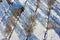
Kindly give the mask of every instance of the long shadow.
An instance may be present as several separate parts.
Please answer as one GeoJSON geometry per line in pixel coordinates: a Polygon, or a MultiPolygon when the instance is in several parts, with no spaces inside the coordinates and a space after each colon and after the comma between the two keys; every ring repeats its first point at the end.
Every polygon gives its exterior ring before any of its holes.
{"type": "MultiPolygon", "coordinates": [[[[51,20],[53,20],[55,24],[55,23],[60,26],[60,24],[59,24],[60,22],[54,18],[50,16],[52,19],[51,20]],[[57,22],[58,21],[58,22],[57,22]],[[59,22],[59,23],[58,22],[59,22]]],[[[56,27],[54,30],[55,30],[55,31],[58,35],[60,37],[60,29],[56,27]]]]}
{"type": "Polygon", "coordinates": [[[39,40],[33,33],[29,38],[28,36],[28,40],[39,40]]]}
{"type": "MultiPolygon", "coordinates": [[[[27,38],[25,31],[18,26],[18,25],[17,23],[15,30],[20,40],[26,40],[26,36],[27,38]]],[[[28,40],[38,40],[38,38],[34,35],[33,35],[29,37],[28,40]]]]}
{"type": "Polygon", "coordinates": [[[60,16],[60,13],[57,8],[53,8],[53,10],[58,14],[56,15],[60,16]]]}
{"type": "MultiPolygon", "coordinates": [[[[19,39],[22,40],[26,40],[26,36],[27,37],[24,32],[24,30],[23,30],[19,27],[18,26],[15,30],[18,35],[19,39]]],[[[35,35],[31,35],[33,36],[28,37],[28,40],[38,40],[38,39],[35,35]]]]}
{"type": "Polygon", "coordinates": [[[21,8],[23,6],[19,3],[13,3],[13,5],[8,9],[12,11],[16,8],[21,8]]]}
{"type": "Polygon", "coordinates": [[[59,28],[55,28],[55,31],[58,35],[60,38],[60,29],[59,28]]]}
{"type": "Polygon", "coordinates": [[[38,12],[37,14],[37,18],[40,23],[44,26],[45,26],[45,19],[46,18],[42,17],[42,14],[41,16],[38,12]]]}
{"type": "Polygon", "coordinates": [[[52,17],[51,15],[50,17],[56,24],[60,26],[60,20],[59,20],[55,17],[54,16],[52,17]]]}
{"type": "Polygon", "coordinates": [[[46,11],[47,8],[42,4],[40,8],[39,8],[43,13],[44,14],[47,16],[48,16],[47,13],[47,9],[46,11]]]}
{"type": "Polygon", "coordinates": [[[32,6],[28,5],[29,8],[31,13],[35,12],[34,11],[31,7],[32,6]]]}
{"type": "Polygon", "coordinates": [[[24,30],[22,30],[17,24],[15,30],[17,34],[17,35],[19,38],[19,40],[23,40],[26,39],[25,33],[24,30]]]}
{"type": "Polygon", "coordinates": [[[29,0],[28,2],[33,5],[37,4],[36,3],[36,0],[29,0]]]}

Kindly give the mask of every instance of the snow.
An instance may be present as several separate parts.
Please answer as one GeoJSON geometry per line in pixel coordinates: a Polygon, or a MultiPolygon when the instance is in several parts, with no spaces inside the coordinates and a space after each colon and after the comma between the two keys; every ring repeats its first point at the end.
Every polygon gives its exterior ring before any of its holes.
{"type": "MultiPolygon", "coordinates": [[[[23,11],[20,17],[19,16],[19,21],[17,21],[16,26],[16,27],[13,32],[11,37],[10,40],[26,40],[27,36],[26,37],[26,33],[24,29],[26,27],[27,21],[30,15],[35,13],[36,8],[35,4],[36,6],[36,0],[28,0],[26,4],[26,5],[25,4],[26,0],[10,0],[14,3],[12,7],[11,5],[9,6],[6,0],[3,0],[2,4],[1,2],[0,5],[0,40],[3,40],[1,39],[5,38],[5,34],[4,29],[6,26],[5,26],[7,18],[9,17],[12,10],[16,7],[20,8],[18,7],[20,7],[25,5],[25,8],[24,13],[23,11]],[[5,13],[6,10],[7,13],[5,13]]],[[[30,38],[29,36],[29,40],[43,40],[44,39],[45,31],[46,33],[47,19],[48,17],[47,12],[48,8],[47,10],[48,7],[47,4],[49,0],[44,1],[46,0],[41,0],[41,4],[39,8],[38,8],[36,13],[37,15],[36,26],[35,26],[33,34],[32,34],[30,38]]],[[[53,8],[55,9],[51,10],[50,14],[51,13],[49,17],[49,19],[55,23],[56,24],[56,28],[54,29],[48,30],[46,37],[46,40],[60,40],[60,30],[59,32],[60,28],[60,24],[59,26],[60,22],[60,15],[59,17],[60,13],[60,9],[59,11],[60,7],[60,0],[56,0],[54,6],[53,4],[53,8]]]]}
{"type": "Polygon", "coordinates": [[[47,40],[60,40],[60,38],[57,34],[52,28],[50,31],[49,29],[47,36],[47,40]]]}
{"type": "Polygon", "coordinates": [[[44,34],[46,30],[44,26],[43,28],[43,26],[40,22],[39,24],[39,21],[36,21],[37,24],[36,25],[34,31],[34,35],[36,35],[36,36],[39,40],[43,40],[44,38],[44,34]]]}
{"type": "Polygon", "coordinates": [[[16,32],[15,33],[15,29],[10,40],[19,40],[19,39],[16,32]]]}

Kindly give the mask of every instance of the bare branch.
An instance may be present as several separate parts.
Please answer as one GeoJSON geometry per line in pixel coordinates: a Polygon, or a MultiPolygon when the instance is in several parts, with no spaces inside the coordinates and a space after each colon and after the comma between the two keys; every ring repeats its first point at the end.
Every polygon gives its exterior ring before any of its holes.
{"type": "Polygon", "coordinates": [[[48,21],[47,26],[48,24],[47,29],[49,30],[50,29],[54,29],[56,26],[55,25],[52,21],[48,21]]]}
{"type": "Polygon", "coordinates": [[[31,36],[31,35],[33,32],[34,27],[36,24],[35,19],[36,21],[37,16],[36,18],[36,15],[31,15],[28,20],[27,27],[26,26],[25,30],[27,34],[27,36],[31,36]]]}
{"type": "Polygon", "coordinates": [[[15,8],[12,12],[12,14],[16,19],[18,15],[19,17],[24,10],[24,7],[21,8],[15,8]]]}
{"type": "Polygon", "coordinates": [[[1,0],[0,0],[1,3],[3,1],[1,0]]]}
{"type": "Polygon", "coordinates": [[[48,15],[48,17],[47,21],[48,19],[47,24],[46,31],[44,36],[44,40],[46,40],[46,36],[49,29],[54,29],[55,27],[54,22],[53,24],[50,20],[49,22],[49,17],[51,9],[52,9],[52,5],[53,5],[55,0],[49,0],[48,5],[48,10],[50,11],[47,11],[48,15]]]}
{"type": "Polygon", "coordinates": [[[12,27],[13,26],[16,24],[17,20],[17,16],[22,15],[20,14],[24,11],[24,7],[21,8],[19,8],[21,9],[17,8],[12,11],[11,17],[8,17],[7,20],[5,31],[8,37],[8,35],[10,35],[8,39],[10,39],[11,36],[13,32],[15,27],[13,27],[13,30],[12,27]]]}
{"type": "Polygon", "coordinates": [[[39,1],[41,0],[37,0],[37,3],[35,13],[39,7],[41,2],[39,1]]]}
{"type": "Polygon", "coordinates": [[[28,20],[27,27],[25,29],[27,36],[26,40],[28,40],[28,38],[32,35],[34,28],[34,27],[36,24],[35,19],[36,21],[37,16],[34,14],[30,16],[28,20]]]}
{"type": "Polygon", "coordinates": [[[37,0],[37,4],[36,7],[39,8],[41,2],[39,1],[41,0],[37,0]]]}
{"type": "Polygon", "coordinates": [[[46,30],[44,37],[44,40],[46,40],[46,37],[48,30],[53,29],[57,28],[56,27],[55,24],[51,21],[48,20],[46,30]]]}
{"type": "Polygon", "coordinates": [[[12,5],[14,3],[10,1],[12,0],[6,0],[9,5],[12,5]]]}
{"type": "Polygon", "coordinates": [[[16,19],[14,18],[8,17],[7,20],[5,31],[8,36],[10,34],[12,30],[12,26],[16,23],[16,19]]]}
{"type": "Polygon", "coordinates": [[[48,5],[48,9],[51,10],[52,8],[53,3],[54,5],[55,0],[49,0],[48,5]]]}

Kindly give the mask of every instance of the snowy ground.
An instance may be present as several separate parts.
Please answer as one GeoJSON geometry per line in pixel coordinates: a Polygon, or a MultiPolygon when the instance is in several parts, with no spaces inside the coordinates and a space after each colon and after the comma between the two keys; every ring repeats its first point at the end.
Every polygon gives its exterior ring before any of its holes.
{"type": "MultiPolygon", "coordinates": [[[[36,0],[29,0],[26,2],[26,6],[25,3],[26,0],[12,0],[12,2],[14,2],[13,6],[10,7],[7,2],[6,0],[2,0],[4,1],[0,3],[0,40],[1,40],[5,37],[4,30],[6,23],[7,17],[9,17],[11,12],[11,9],[12,11],[15,7],[20,7],[21,5],[24,6],[25,4],[25,10],[24,11],[19,18],[19,20],[16,25],[16,28],[15,28],[13,33],[10,39],[11,40],[26,40],[27,36],[26,38],[26,32],[25,34],[24,28],[26,25],[28,18],[30,15],[36,13],[34,12],[36,7],[35,4],[36,6],[36,0]],[[7,12],[7,13],[4,12],[8,11],[7,12]],[[16,6],[15,5],[16,3],[16,6]]],[[[37,12],[37,18],[36,23],[37,23],[34,30],[33,34],[30,38],[29,36],[29,40],[43,40],[44,38],[44,37],[46,30],[46,24],[47,26],[46,22],[47,24],[47,19],[45,18],[48,18],[47,14],[46,16],[47,12],[47,10],[46,12],[48,5],[47,7],[48,0],[41,0],[41,4],[39,8],[38,7],[36,14],[37,12]]],[[[53,6],[54,9],[52,10],[51,11],[50,17],[49,15],[50,18],[49,19],[53,22],[55,23],[56,27],[55,29],[48,30],[46,37],[46,40],[60,40],[60,0],[56,0],[53,6]]]]}

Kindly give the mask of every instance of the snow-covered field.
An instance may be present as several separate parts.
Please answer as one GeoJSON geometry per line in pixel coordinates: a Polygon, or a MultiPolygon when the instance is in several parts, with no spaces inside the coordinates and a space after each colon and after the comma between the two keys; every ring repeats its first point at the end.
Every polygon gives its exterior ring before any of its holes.
{"type": "MultiPolygon", "coordinates": [[[[4,31],[4,29],[6,26],[7,19],[10,15],[12,10],[16,7],[18,8],[25,5],[24,9],[25,7],[24,13],[23,11],[20,17],[19,16],[19,21],[17,21],[16,26],[16,27],[13,32],[11,37],[10,40],[26,40],[27,36],[26,37],[26,33],[24,29],[26,26],[27,21],[30,15],[36,13],[37,15],[36,26],[35,26],[33,34],[32,33],[31,38],[30,36],[28,40],[44,40],[44,36],[47,29],[46,30],[47,22],[47,17],[48,19],[47,11],[48,9],[47,8],[48,6],[47,5],[49,0],[41,0],[41,3],[39,7],[35,13],[36,8],[35,4],[36,6],[36,1],[38,0],[27,0],[27,3],[26,0],[12,0],[13,4],[14,5],[9,5],[6,0],[3,0],[3,2],[0,2],[0,40],[1,40],[6,37],[6,35],[4,31]],[[26,1],[26,5],[25,3],[26,1]],[[5,12],[6,12],[6,13],[5,14],[5,12]]],[[[52,29],[48,30],[45,38],[47,39],[45,40],[60,40],[60,0],[56,0],[53,6],[53,8],[50,13],[49,20],[50,20],[55,24],[56,28],[54,29],[52,29]]]]}

